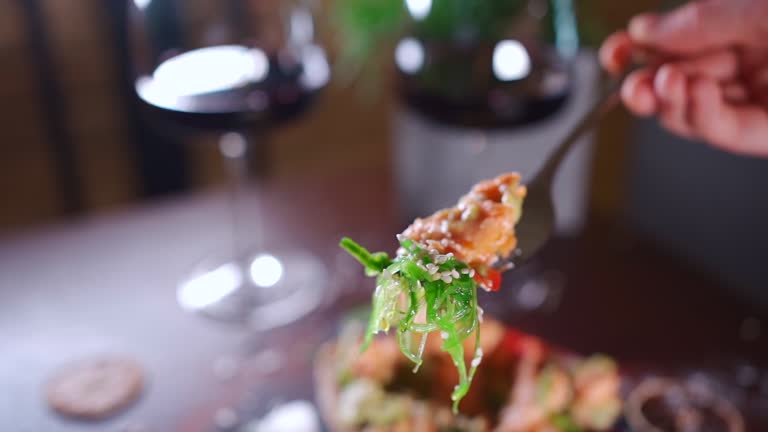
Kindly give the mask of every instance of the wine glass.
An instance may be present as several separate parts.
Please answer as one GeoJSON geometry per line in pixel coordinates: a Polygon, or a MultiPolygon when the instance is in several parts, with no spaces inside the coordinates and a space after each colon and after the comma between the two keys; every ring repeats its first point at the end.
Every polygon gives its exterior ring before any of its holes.
{"type": "Polygon", "coordinates": [[[709,373],[698,372],[687,377],[668,377],[648,376],[643,378],[629,392],[625,405],[625,417],[632,431],[680,431],[743,432],[745,428],[745,419],[739,408],[733,404],[724,385],[709,373]]]}
{"type": "Polygon", "coordinates": [[[572,2],[543,0],[488,0],[481,2],[469,0],[406,0],[404,4],[406,11],[405,34],[399,41],[394,52],[400,91],[407,106],[432,121],[455,126],[486,129],[507,128],[530,124],[552,116],[566,103],[573,86],[573,64],[578,48],[578,36],[572,2]]]}
{"type": "Polygon", "coordinates": [[[293,322],[320,305],[327,276],[322,261],[305,251],[294,249],[268,251],[258,247],[252,249],[243,240],[247,233],[259,233],[258,226],[244,226],[239,210],[248,181],[248,170],[258,145],[263,146],[265,133],[281,124],[294,120],[309,108],[329,79],[330,70],[324,49],[317,43],[312,3],[304,0],[132,0],[129,4],[129,34],[136,93],[149,122],[172,134],[215,133],[230,181],[232,193],[232,244],[230,249],[208,257],[180,282],[177,293],[182,307],[220,321],[247,325],[256,330],[264,330],[293,322]]]}

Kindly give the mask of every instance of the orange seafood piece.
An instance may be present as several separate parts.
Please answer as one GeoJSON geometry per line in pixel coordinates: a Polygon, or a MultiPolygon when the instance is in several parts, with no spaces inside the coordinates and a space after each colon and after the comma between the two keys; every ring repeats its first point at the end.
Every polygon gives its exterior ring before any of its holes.
{"type": "Polygon", "coordinates": [[[404,236],[424,244],[442,254],[452,253],[460,260],[473,267],[481,266],[489,267],[500,257],[508,256],[516,248],[517,240],[514,229],[522,214],[522,203],[526,193],[526,188],[520,184],[520,176],[516,173],[507,173],[475,185],[469,193],[461,198],[455,207],[441,210],[426,218],[419,218],[403,232],[404,236]]]}

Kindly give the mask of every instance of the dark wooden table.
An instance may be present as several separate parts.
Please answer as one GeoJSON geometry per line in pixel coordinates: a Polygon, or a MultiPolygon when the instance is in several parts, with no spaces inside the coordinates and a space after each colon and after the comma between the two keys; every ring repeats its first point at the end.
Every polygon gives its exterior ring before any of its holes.
{"type": "MultiPolygon", "coordinates": [[[[215,413],[223,407],[247,408],[270,390],[281,386],[288,397],[312,398],[309,367],[315,346],[333,333],[339,314],[368,296],[372,282],[364,280],[357,265],[336,248],[339,237],[346,234],[375,249],[394,249],[394,234],[400,227],[387,175],[348,175],[328,179],[285,182],[266,186],[251,197],[247,214],[261,217],[267,245],[302,245],[323,258],[331,273],[329,284],[338,299],[296,324],[263,336],[215,323],[183,312],[175,301],[176,281],[207,251],[229,246],[227,195],[218,191],[0,238],[0,418],[4,430],[17,432],[120,431],[209,431],[215,413]],[[136,405],[107,421],[88,423],[69,421],[49,412],[40,393],[51,372],[67,362],[99,353],[123,353],[137,358],[146,368],[150,383],[136,405]],[[234,378],[223,369],[236,370],[234,378]]],[[[554,240],[539,260],[507,280],[503,295],[482,298],[487,308],[524,329],[577,352],[605,352],[617,356],[631,371],[693,371],[706,367],[736,377],[744,367],[768,367],[768,339],[759,331],[766,313],[729,297],[715,282],[663,256],[624,233],[596,225],[579,238],[554,240]],[[539,289],[529,281],[539,278],[556,287],[558,301],[545,301],[543,307],[533,308],[539,289]]],[[[753,410],[768,412],[768,396],[749,398],[753,410]]]]}

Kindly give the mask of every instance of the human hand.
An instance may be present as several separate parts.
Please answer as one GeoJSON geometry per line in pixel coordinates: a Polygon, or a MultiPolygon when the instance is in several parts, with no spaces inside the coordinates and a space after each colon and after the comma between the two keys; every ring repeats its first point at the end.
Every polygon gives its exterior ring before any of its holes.
{"type": "Polygon", "coordinates": [[[657,62],[628,76],[621,90],[622,100],[629,110],[640,116],[657,115],[665,128],[681,136],[701,139],[729,152],[768,158],[768,0],[704,0],[690,3],[669,13],[661,15],[645,14],[633,18],[627,30],[615,33],[606,40],[600,51],[601,64],[609,71],[617,74],[632,61],[633,54],[639,51],[651,51],[658,57],[657,62]]]}

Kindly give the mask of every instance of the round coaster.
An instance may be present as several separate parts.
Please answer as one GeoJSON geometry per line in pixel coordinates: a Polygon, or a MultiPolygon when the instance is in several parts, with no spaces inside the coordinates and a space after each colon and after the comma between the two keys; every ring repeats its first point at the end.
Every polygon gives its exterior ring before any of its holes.
{"type": "Polygon", "coordinates": [[[87,360],[64,368],[56,373],[47,385],[46,394],[48,404],[56,411],[65,416],[86,419],[99,419],[112,414],[136,400],[140,394],[144,384],[144,374],[140,365],[132,359],[119,357],[110,357],[87,360]]]}

